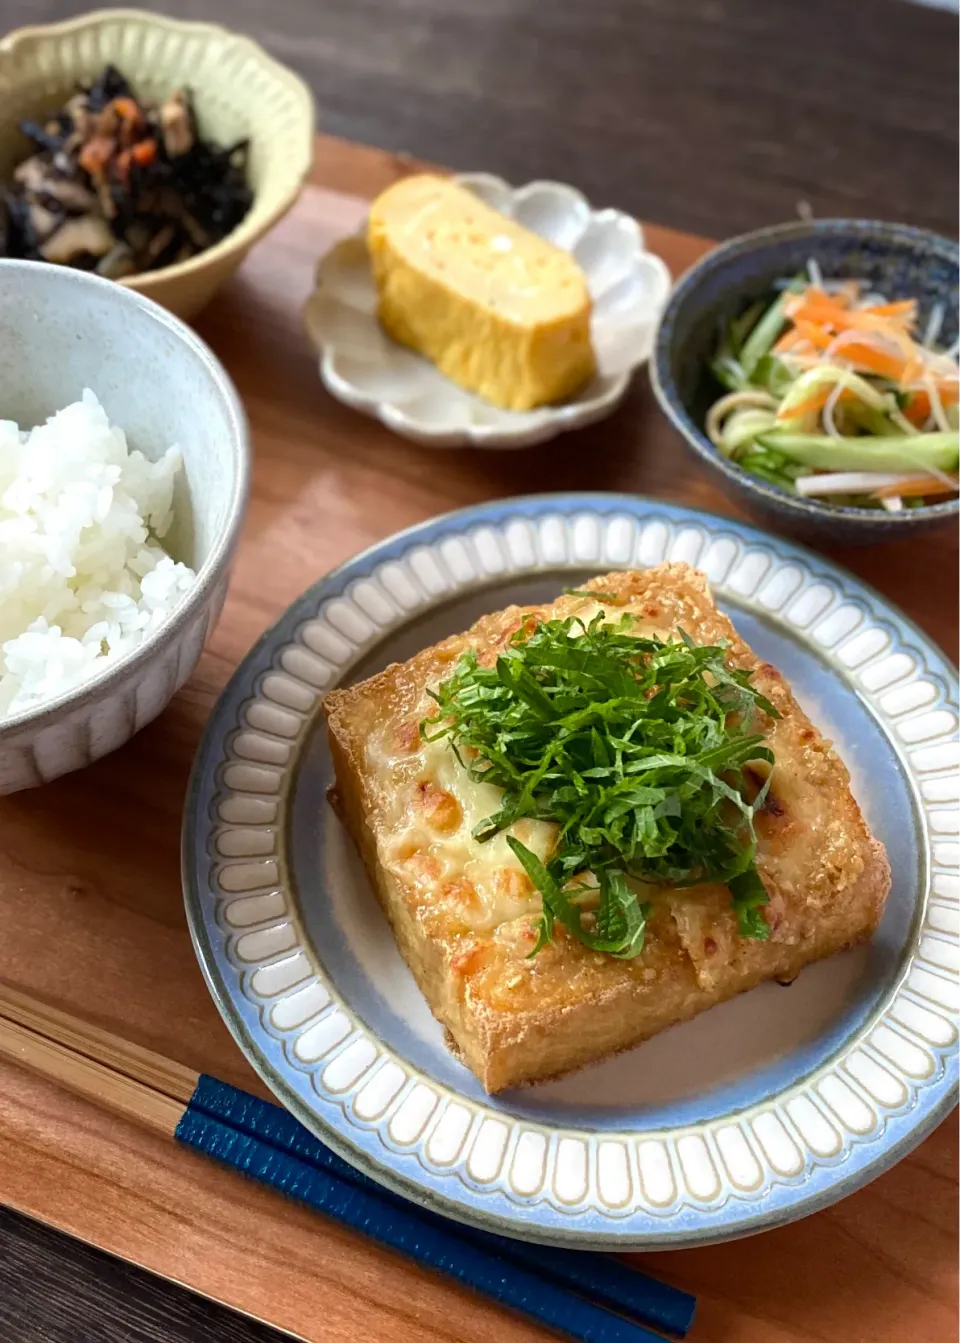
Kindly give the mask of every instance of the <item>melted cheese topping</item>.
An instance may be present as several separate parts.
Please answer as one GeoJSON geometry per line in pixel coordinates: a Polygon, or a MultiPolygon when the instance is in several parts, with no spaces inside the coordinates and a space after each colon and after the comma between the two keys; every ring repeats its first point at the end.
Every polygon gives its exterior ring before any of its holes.
{"type": "MultiPolygon", "coordinates": [[[[436,892],[447,906],[453,905],[467,929],[489,931],[540,909],[540,899],[507,843],[506,831],[481,844],[472,831],[501,807],[502,789],[471,779],[446,740],[420,743],[411,753],[388,737],[370,744],[376,770],[385,783],[386,839],[381,842],[380,858],[385,868],[401,878],[436,892]]],[[[545,822],[522,820],[510,830],[543,861],[550,857],[558,828],[545,822]]]]}
{"type": "MultiPolygon", "coordinates": [[[[640,618],[629,608],[592,600],[586,600],[572,612],[587,627],[600,613],[604,614],[603,625],[618,625],[625,613],[631,616],[631,623],[624,632],[635,637],[654,638],[666,642],[676,639],[676,632],[661,627],[656,621],[640,618]]],[[[575,626],[571,631],[571,637],[579,637],[582,631],[575,626]]]]}

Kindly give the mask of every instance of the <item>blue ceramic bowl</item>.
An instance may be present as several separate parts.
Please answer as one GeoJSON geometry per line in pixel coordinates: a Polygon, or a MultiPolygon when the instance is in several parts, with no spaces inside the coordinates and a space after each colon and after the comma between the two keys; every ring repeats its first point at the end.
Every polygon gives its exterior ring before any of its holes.
{"type": "Polygon", "coordinates": [[[708,369],[722,325],[745,310],[754,301],[769,294],[777,281],[806,270],[807,260],[814,257],[825,277],[857,278],[892,299],[916,297],[919,304],[921,330],[934,302],[944,302],[947,311],[939,339],[948,346],[957,336],[958,246],[928,231],[897,224],[863,220],[820,220],[785,224],[737,237],[711,251],[682,277],[673,292],[660,322],[650,367],[653,390],[667,417],[705,464],[718,475],[722,488],[781,529],[816,539],[845,543],[872,542],[891,539],[957,519],[958,499],[895,513],[800,497],[757,478],[726,459],[708,439],[703,428],[706,411],[722,392],[708,369]]]}

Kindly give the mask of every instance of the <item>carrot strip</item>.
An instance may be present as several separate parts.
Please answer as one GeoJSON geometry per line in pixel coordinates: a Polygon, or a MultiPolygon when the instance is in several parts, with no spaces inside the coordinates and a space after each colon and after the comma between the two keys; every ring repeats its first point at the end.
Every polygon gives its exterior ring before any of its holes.
{"type": "Polygon", "coordinates": [[[826,349],[835,337],[821,326],[801,318],[796,324],[797,329],[805,336],[816,349],[821,350],[826,349]]]}
{"type": "Polygon", "coordinates": [[[848,316],[859,319],[850,323],[855,329],[871,330],[885,333],[894,338],[912,340],[911,331],[913,324],[913,320],[879,316],[868,310],[858,310],[848,316]]]}
{"type": "MultiPolygon", "coordinates": [[[[820,352],[827,350],[842,335],[845,339],[835,353],[857,372],[888,378],[906,388],[915,385],[928,366],[926,353],[918,347],[910,333],[916,319],[916,300],[908,299],[874,304],[856,310],[852,306],[862,289],[853,281],[841,290],[828,293],[813,284],[787,300],[784,313],[792,322],[773,347],[774,353],[785,354],[810,349],[820,352]],[[892,350],[879,349],[869,337],[874,332],[892,346],[892,350]],[[855,339],[856,333],[863,333],[864,340],[855,339]]],[[[938,379],[934,383],[942,401],[952,405],[957,398],[952,379],[938,379]]],[[[812,399],[788,412],[787,419],[817,408],[817,401],[812,399]]]]}
{"type": "Polygon", "coordinates": [[[922,361],[917,351],[913,350],[907,359],[900,375],[900,380],[903,385],[908,384],[918,378],[922,370],[922,361]]]}
{"type": "Polygon", "coordinates": [[[871,305],[859,311],[881,316],[909,316],[915,319],[917,304],[914,298],[900,301],[871,305]]]}
{"type": "Polygon", "coordinates": [[[842,346],[838,353],[860,371],[865,371],[887,377],[895,381],[900,379],[903,375],[905,364],[904,359],[883,352],[872,346],[850,342],[842,346]]]}
{"type": "Polygon", "coordinates": [[[821,326],[800,318],[773,348],[775,352],[788,351],[806,342],[818,350],[826,349],[835,337],[821,326]]]}
{"type": "Polygon", "coordinates": [[[846,309],[830,303],[800,296],[786,305],[786,314],[794,320],[803,319],[811,321],[820,325],[833,324],[845,318],[849,315],[846,309]]]}
{"type": "Polygon", "coordinates": [[[878,499],[893,497],[922,497],[955,493],[960,489],[960,482],[956,481],[952,483],[927,475],[906,478],[895,484],[882,486],[872,492],[871,497],[878,499]]]}
{"type": "Polygon", "coordinates": [[[895,338],[901,338],[907,335],[904,323],[892,318],[879,316],[868,310],[846,310],[837,306],[808,302],[791,308],[788,314],[794,321],[807,320],[819,325],[828,325],[840,330],[850,329],[883,331],[888,333],[895,338]]]}
{"type": "Polygon", "coordinates": [[[130,151],[133,159],[139,166],[146,166],[153,162],[157,154],[157,142],[153,139],[145,139],[135,144],[130,151]]]}
{"type": "Polygon", "coordinates": [[[87,141],[79,154],[79,166],[94,179],[103,172],[114,151],[114,141],[108,137],[96,136],[87,141]]]}
{"type": "Polygon", "coordinates": [[[931,404],[929,394],[924,390],[913,393],[904,412],[906,417],[915,427],[920,427],[925,423],[931,412],[931,404]]]}
{"type": "Polygon", "coordinates": [[[125,96],[121,96],[113,99],[109,105],[123,121],[130,125],[139,124],[141,117],[140,108],[134,99],[125,96]]]}
{"type": "Polygon", "coordinates": [[[928,386],[931,385],[936,389],[942,404],[946,406],[955,404],[960,398],[960,383],[955,379],[934,377],[927,380],[920,386],[918,379],[908,380],[904,377],[904,389],[916,395],[926,395],[928,386]]]}
{"type": "MultiPolygon", "coordinates": [[[[835,384],[829,384],[818,389],[805,401],[785,411],[778,411],[778,419],[787,420],[800,416],[810,411],[822,409],[825,404],[835,390],[835,384]]],[[[844,389],[837,398],[838,403],[848,402],[857,399],[848,389],[844,389]]]]}
{"type": "Polygon", "coordinates": [[[772,352],[776,354],[786,352],[793,349],[803,341],[804,336],[795,326],[786,332],[772,347],[772,352]]]}
{"type": "Polygon", "coordinates": [[[859,292],[850,288],[829,293],[815,285],[808,285],[799,297],[803,300],[807,300],[842,309],[848,308],[859,292]]]}

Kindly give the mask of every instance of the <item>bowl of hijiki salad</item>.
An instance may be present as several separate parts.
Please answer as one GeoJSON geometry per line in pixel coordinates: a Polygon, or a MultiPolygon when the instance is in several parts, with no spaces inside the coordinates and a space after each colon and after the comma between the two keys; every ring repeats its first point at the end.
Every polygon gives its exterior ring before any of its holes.
{"type": "Polygon", "coordinates": [[[958,511],[958,257],[956,244],[924,230],[872,221],[825,220],[788,224],[736,238],[709,253],[679,281],[661,321],[650,373],[661,407],[701,458],[717,471],[726,487],[784,525],[845,541],[877,540],[955,517],[958,511]]]}

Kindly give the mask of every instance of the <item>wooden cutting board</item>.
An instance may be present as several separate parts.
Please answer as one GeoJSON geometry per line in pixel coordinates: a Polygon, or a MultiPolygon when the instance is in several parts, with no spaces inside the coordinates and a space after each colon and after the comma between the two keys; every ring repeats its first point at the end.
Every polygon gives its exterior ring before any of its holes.
{"type": "MultiPolygon", "coordinates": [[[[183,914],[179,870],[180,815],[190,763],[205,719],[241,656],[296,595],[344,558],[397,530],[452,508],[508,495],[567,488],[626,490],[735,513],[661,419],[642,375],[621,410],[600,426],[518,453],[428,452],[334,402],[323,390],[299,316],[319,253],[358,223],[366,200],[412,165],[385,153],[321,137],[313,180],[290,216],[250,255],[239,276],[197,323],[238,384],[252,423],[256,462],[246,528],[222,621],[194,676],[166,713],[121,751],[82,774],[0,801],[0,980],[182,1063],[266,1095],[223,1026],[195,962],[183,914]]],[[[307,1339],[480,1343],[545,1338],[543,1332],[409,1265],[242,1178],[168,1145],[9,1066],[0,1065],[0,1200],[307,1339]]],[[[838,1206],[790,1227],[732,1245],[646,1256],[643,1265],[701,1296],[691,1343],[933,1343],[956,1330],[957,1125],[955,1115],[899,1166],[838,1206]]],[[[832,554],[906,609],[950,653],[956,637],[956,536],[832,554]]],[[[647,241],[678,275],[708,242],[650,226],[647,241]]]]}

